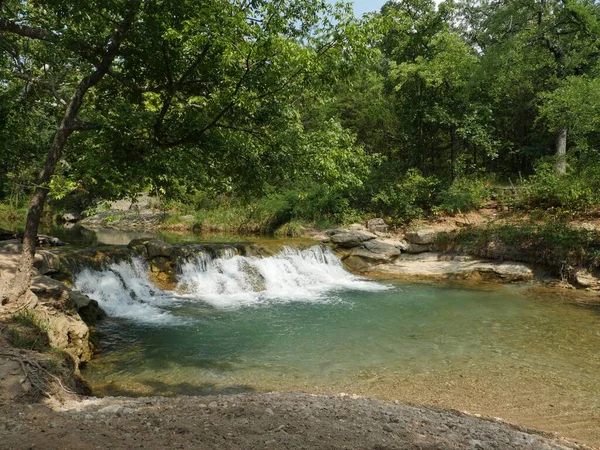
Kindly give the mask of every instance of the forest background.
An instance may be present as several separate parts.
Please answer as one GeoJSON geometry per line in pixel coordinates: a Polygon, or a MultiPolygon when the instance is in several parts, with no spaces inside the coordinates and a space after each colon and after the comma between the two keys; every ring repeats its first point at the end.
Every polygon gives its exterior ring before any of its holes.
{"type": "Polygon", "coordinates": [[[427,215],[466,212],[490,201],[512,210],[541,211],[556,218],[596,214],[600,203],[600,5],[592,0],[530,0],[443,2],[412,0],[387,2],[380,11],[356,19],[349,3],[312,0],[232,1],[228,2],[92,0],[86,2],[2,0],[0,8],[0,217],[23,218],[34,190],[50,194],[46,218],[71,210],[93,212],[101,201],[134,197],[144,191],[160,199],[159,207],[172,213],[172,223],[192,215],[194,224],[226,224],[231,230],[273,232],[283,227],[286,235],[306,225],[329,226],[378,216],[398,225],[427,215]],[[48,176],[39,176],[61,131],[67,133],[48,176]],[[104,72],[86,89],[76,112],[69,109],[83,81],[100,71],[104,72]],[[68,112],[74,113],[63,128],[68,112]]]}

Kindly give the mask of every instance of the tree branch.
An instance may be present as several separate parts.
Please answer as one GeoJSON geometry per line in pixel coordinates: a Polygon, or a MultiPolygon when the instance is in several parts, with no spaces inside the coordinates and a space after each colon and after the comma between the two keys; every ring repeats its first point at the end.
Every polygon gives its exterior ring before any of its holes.
{"type": "Polygon", "coordinates": [[[11,20],[0,18],[0,30],[9,32],[23,37],[50,42],[56,42],[59,36],[49,31],[42,28],[25,25],[20,24],[11,20]]]}

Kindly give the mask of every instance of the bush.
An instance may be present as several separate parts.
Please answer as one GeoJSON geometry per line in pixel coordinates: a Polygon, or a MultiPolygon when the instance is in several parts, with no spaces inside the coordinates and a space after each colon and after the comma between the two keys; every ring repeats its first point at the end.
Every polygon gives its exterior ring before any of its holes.
{"type": "Polygon", "coordinates": [[[448,188],[440,192],[438,199],[439,205],[437,210],[453,214],[462,212],[465,213],[482,207],[490,197],[490,189],[483,180],[467,178],[463,178],[454,181],[448,188]]]}
{"type": "Polygon", "coordinates": [[[553,221],[544,224],[530,223],[523,223],[492,226],[485,228],[468,228],[452,233],[440,233],[436,245],[441,251],[458,251],[484,258],[494,259],[499,258],[530,263],[544,266],[556,275],[567,276],[574,267],[583,267],[593,270],[600,266],[600,237],[596,231],[573,228],[564,223],[553,221]]]}
{"type": "Polygon", "coordinates": [[[383,189],[376,193],[372,199],[372,205],[378,214],[394,218],[398,222],[407,222],[413,219],[421,217],[431,210],[437,191],[439,184],[438,180],[434,177],[424,177],[418,169],[409,169],[406,173],[401,182],[383,189]]]}
{"type": "MultiPolygon", "coordinates": [[[[230,231],[242,233],[250,233],[273,234],[292,236],[298,235],[304,225],[326,227],[363,219],[350,205],[350,194],[318,184],[302,188],[290,188],[277,192],[273,190],[258,199],[250,200],[234,200],[222,195],[218,204],[204,204],[210,207],[200,209],[195,215],[195,229],[207,231],[230,231]]],[[[167,222],[177,222],[181,220],[176,217],[167,222]]],[[[185,207],[184,211],[190,211],[189,207],[185,207]]]]}
{"type": "Polygon", "coordinates": [[[537,167],[535,174],[523,183],[519,192],[514,201],[514,208],[543,209],[553,213],[588,213],[600,205],[600,166],[591,166],[562,175],[558,174],[553,164],[549,163],[543,163],[537,167]]]}

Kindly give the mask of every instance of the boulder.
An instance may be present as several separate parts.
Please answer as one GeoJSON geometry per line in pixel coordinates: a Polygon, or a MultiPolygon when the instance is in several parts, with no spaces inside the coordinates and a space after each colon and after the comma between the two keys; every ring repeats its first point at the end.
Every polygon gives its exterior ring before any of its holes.
{"type": "Polygon", "coordinates": [[[76,308],[80,316],[86,324],[94,326],[98,321],[107,317],[106,312],[100,307],[98,302],[77,291],[69,291],[69,299],[76,308]]]}
{"type": "Polygon", "coordinates": [[[92,354],[89,342],[89,328],[77,314],[71,315],[63,311],[60,311],[53,308],[36,308],[37,316],[47,331],[50,346],[60,349],[64,351],[72,356],[77,365],[81,362],[85,362],[90,360],[92,354]]]}
{"type": "Polygon", "coordinates": [[[410,254],[419,254],[427,252],[431,251],[430,250],[431,245],[427,245],[417,244],[410,242],[407,245],[406,252],[410,254]]]}
{"type": "Polygon", "coordinates": [[[530,281],[533,277],[533,273],[532,269],[525,265],[521,263],[505,262],[506,263],[494,264],[493,268],[492,273],[504,281],[512,282],[523,281],[530,281]]]}
{"type": "Polygon", "coordinates": [[[393,245],[376,240],[372,240],[364,243],[363,248],[371,254],[371,259],[375,259],[385,261],[391,260],[397,256],[400,255],[401,251],[400,249],[393,245]]]}
{"type": "Polygon", "coordinates": [[[584,288],[595,289],[600,288],[600,280],[588,271],[589,270],[580,269],[575,272],[574,277],[577,284],[584,288]]]}
{"type": "Polygon", "coordinates": [[[34,267],[43,275],[51,273],[58,273],[60,270],[60,261],[59,257],[52,253],[48,251],[41,250],[37,250],[35,256],[34,267]]]}
{"type": "Polygon", "coordinates": [[[342,230],[330,235],[331,242],[339,247],[344,248],[351,248],[360,246],[364,242],[375,239],[377,237],[375,234],[367,232],[347,231],[342,230]]]}
{"type": "Polygon", "coordinates": [[[173,246],[163,241],[156,239],[152,239],[147,242],[146,246],[148,253],[148,258],[162,257],[169,258],[173,251],[173,246]]]}
{"type": "Polygon", "coordinates": [[[527,281],[533,279],[533,270],[524,264],[509,262],[499,264],[488,260],[480,260],[430,252],[417,255],[405,254],[389,263],[380,264],[371,268],[375,274],[402,278],[406,277],[424,279],[459,279],[464,280],[469,279],[505,282],[527,281]]]}
{"type": "Polygon", "coordinates": [[[369,271],[374,267],[380,264],[389,263],[401,254],[400,249],[393,245],[376,240],[371,240],[363,243],[360,247],[352,248],[343,261],[350,269],[361,272],[369,271]]]}
{"type": "Polygon", "coordinates": [[[147,243],[148,243],[150,239],[145,238],[141,238],[137,239],[134,239],[126,246],[144,258],[148,258],[148,254],[147,243]]]}
{"type": "Polygon", "coordinates": [[[405,240],[403,239],[385,238],[381,238],[377,241],[384,243],[392,245],[399,249],[399,250],[406,253],[409,247],[409,243],[405,240]]]}
{"type": "Polygon", "coordinates": [[[65,285],[59,281],[44,275],[33,276],[30,288],[32,292],[42,300],[49,300],[53,302],[66,300],[68,296],[68,291],[65,285]]]}
{"type": "Polygon", "coordinates": [[[48,246],[62,246],[67,245],[66,243],[55,237],[47,235],[46,235],[41,234],[37,235],[37,245],[41,247],[48,246]]]}
{"type": "Polygon", "coordinates": [[[429,229],[421,229],[419,230],[411,231],[406,234],[404,238],[412,244],[423,245],[430,245],[435,243],[437,236],[437,232],[433,230],[429,229]]]}
{"type": "Polygon", "coordinates": [[[382,218],[375,218],[368,221],[367,222],[367,228],[370,232],[375,233],[387,233],[389,228],[389,227],[382,218]]]}

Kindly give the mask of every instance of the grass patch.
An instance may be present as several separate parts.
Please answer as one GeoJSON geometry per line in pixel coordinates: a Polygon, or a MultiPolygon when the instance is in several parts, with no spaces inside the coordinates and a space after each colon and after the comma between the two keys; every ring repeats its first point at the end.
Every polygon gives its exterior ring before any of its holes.
{"type": "Polygon", "coordinates": [[[23,310],[12,316],[12,324],[6,330],[8,340],[13,347],[39,351],[46,351],[50,349],[47,334],[47,327],[39,321],[34,312],[30,310],[23,310]]]}

